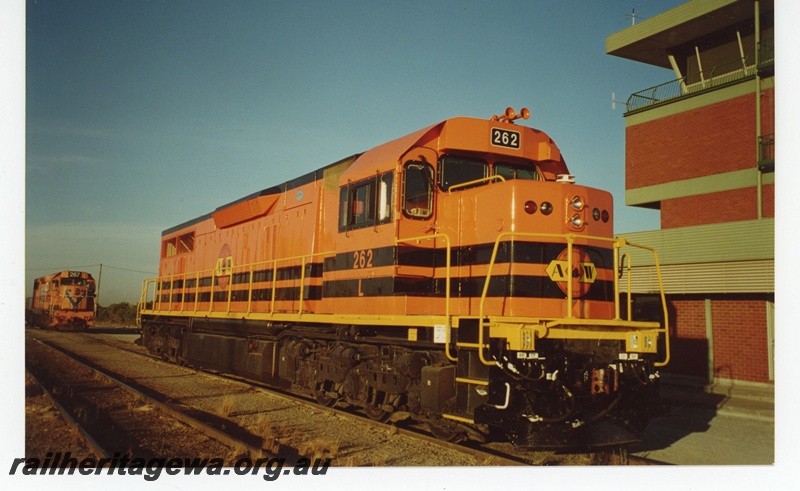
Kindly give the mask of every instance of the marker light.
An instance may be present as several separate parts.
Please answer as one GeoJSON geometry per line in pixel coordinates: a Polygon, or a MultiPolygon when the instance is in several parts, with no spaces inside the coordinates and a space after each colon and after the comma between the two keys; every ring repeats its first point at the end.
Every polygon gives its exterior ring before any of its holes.
{"type": "Polygon", "coordinates": [[[524,209],[526,213],[530,214],[534,214],[537,210],[537,204],[533,201],[526,201],[524,205],[524,209]]]}
{"type": "Polygon", "coordinates": [[[610,217],[608,212],[607,210],[603,210],[602,213],[602,220],[605,224],[606,223],[608,222],[610,217]]]}
{"type": "Polygon", "coordinates": [[[598,208],[594,208],[592,212],[592,216],[595,221],[596,221],[600,220],[601,216],[601,213],[599,209],[598,208]]]}
{"type": "Polygon", "coordinates": [[[552,204],[546,201],[542,203],[540,207],[542,214],[546,215],[550,215],[552,213],[553,209],[553,208],[552,204]]]}

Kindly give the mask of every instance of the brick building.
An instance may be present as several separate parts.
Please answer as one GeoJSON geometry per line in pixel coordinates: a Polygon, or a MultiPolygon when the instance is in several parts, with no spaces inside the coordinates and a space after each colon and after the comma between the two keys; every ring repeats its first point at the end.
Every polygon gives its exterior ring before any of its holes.
{"type": "MultiPolygon", "coordinates": [[[[633,93],[626,103],[626,204],[660,210],[661,230],[622,235],[657,248],[669,307],[673,356],[665,372],[704,379],[709,382],[733,381],[771,384],[774,379],[773,353],[774,337],[774,2],[770,0],[693,0],[607,37],[606,53],[665,69],[665,83],[633,93]]],[[[633,255],[633,287],[640,310],[647,308],[658,283],[650,259],[633,255]]]]}

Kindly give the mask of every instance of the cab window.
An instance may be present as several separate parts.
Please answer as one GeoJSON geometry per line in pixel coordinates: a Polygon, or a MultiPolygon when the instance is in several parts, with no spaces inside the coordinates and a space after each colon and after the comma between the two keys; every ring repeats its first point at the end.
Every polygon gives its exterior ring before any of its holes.
{"type": "Polygon", "coordinates": [[[432,215],[433,207],[434,171],[430,165],[424,162],[416,161],[408,161],[404,166],[403,199],[403,211],[404,215],[410,218],[426,219],[432,215]]]}
{"type": "Polygon", "coordinates": [[[440,159],[439,168],[439,185],[442,190],[448,191],[455,187],[458,189],[464,189],[489,183],[485,179],[489,174],[488,164],[483,160],[447,155],[440,159]]]}
{"type": "Polygon", "coordinates": [[[536,168],[531,165],[513,164],[509,163],[499,162],[494,164],[494,174],[502,177],[506,180],[520,179],[531,180],[540,180],[540,176],[536,168]]]}
{"type": "Polygon", "coordinates": [[[393,173],[389,172],[367,179],[349,184],[340,188],[340,209],[339,232],[343,231],[377,225],[391,221],[393,173]]]}

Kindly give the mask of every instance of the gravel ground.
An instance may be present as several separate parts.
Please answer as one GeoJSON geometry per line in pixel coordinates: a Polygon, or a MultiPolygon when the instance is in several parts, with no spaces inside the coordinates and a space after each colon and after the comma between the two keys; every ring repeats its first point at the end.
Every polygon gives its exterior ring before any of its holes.
{"type": "MultiPolygon", "coordinates": [[[[230,450],[184,424],[164,414],[135,396],[66,357],[29,339],[26,343],[26,366],[37,378],[90,432],[110,457],[117,453],[135,458],[149,459],[166,455],[178,457],[190,456],[209,457],[216,456],[231,462],[235,456],[230,450]]],[[[49,431],[37,432],[26,433],[26,440],[32,452],[27,457],[45,457],[47,452],[65,452],[69,450],[62,439],[49,440],[49,431]]],[[[26,428],[46,428],[46,422],[40,419],[31,406],[31,411],[27,413],[26,428]]]]}
{"type": "MultiPolygon", "coordinates": [[[[59,346],[135,383],[170,397],[173,402],[184,404],[204,414],[206,418],[226,426],[226,430],[233,431],[242,436],[258,437],[280,444],[281,452],[294,453],[312,458],[332,457],[331,466],[472,466],[485,464],[468,455],[396,433],[391,427],[378,428],[347,418],[340,417],[325,408],[307,405],[187,369],[118,350],[87,335],[40,331],[31,331],[27,333],[59,346]]],[[[182,457],[195,450],[182,441],[173,441],[165,450],[182,457]]],[[[95,335],[110,343],[123,342],[128,348],[135,347],[128,341],[113,340],[113,334],[95,335]]]]}
{"type": "Polygon", "coordinates": [[[60,451],[68,452],[78,460],[82,460],[86,458],[99,458],[85,444],[72,424],[65,420],[60,412],[49,397],[42,391],[41,386],[26,372],[25,389],[25,456],[44,459],[48,452],[60,451]]]}

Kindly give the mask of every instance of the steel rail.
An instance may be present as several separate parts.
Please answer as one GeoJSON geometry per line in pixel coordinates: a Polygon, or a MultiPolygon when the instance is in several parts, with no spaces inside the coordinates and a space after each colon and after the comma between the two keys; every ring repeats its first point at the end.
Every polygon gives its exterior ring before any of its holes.
{"type": "Polygon", "coordinates": [[[60,403],[57,399],[31,371],[26,368],[26,372],[41,389],[45,395],[59,411],[68,424],[75,427],[81,437],[89,448],[89,450],[99,457],[108,459],[112,457],[112,454],[102,447],[81,422],[65,407],[60,403]]]}
{"type": "Polygon", "coordinates": [[[279,452],[280,448],[275,448],[265,449],[261,446],[255,446],[220,429],[206,423],[188,414],[189,407],[182,404],[161,400],[134,387],[78,355],[44,340],[34,337],[35,341],[69,358],[128,392],[154,406],[167,415],[188,425],[206,435],[233,449],[245,449],[251,458],[275,457],[279,452]]]}

